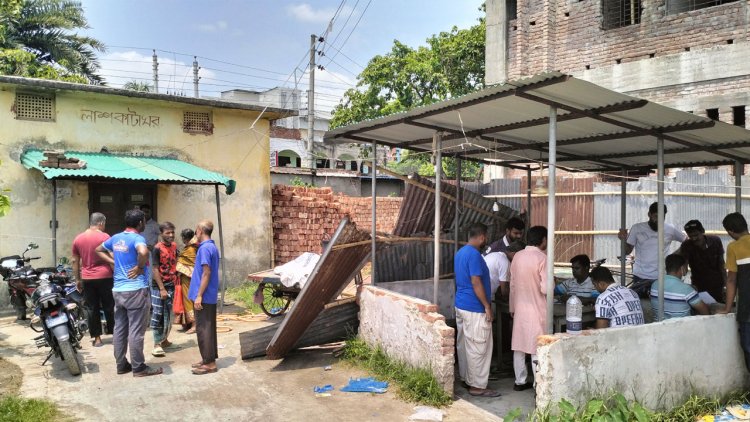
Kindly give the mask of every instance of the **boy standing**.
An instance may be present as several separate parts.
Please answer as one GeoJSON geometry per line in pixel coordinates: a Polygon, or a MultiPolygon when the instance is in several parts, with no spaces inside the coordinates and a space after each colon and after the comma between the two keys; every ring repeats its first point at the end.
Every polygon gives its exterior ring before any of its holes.
{"type": "Polygon", "coordinates": [[[174,240],[175,234],[175,226],[170,222],[164,222],[159,226],[161,241],[155,244],[152,254],[152,261],[156,267],[153,272],[153,281],[151,287],[151,303],[152,307],[150,326],[153,332],[154,342],[153,356],[160,357],[166,356],[163,348],[172,345],[168,340],[172,324],[172,312],[173,300],[177,278],[176,266],[177,260],[176,244],[174,240]]]}

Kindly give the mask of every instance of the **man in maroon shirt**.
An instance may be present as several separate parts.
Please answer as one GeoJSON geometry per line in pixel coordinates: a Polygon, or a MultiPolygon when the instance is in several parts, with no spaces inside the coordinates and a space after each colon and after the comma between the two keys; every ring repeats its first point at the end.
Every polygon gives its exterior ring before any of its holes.
{"type": "Polygon", "coordinates": [[[92,344],[96,347],[102,346],[101,336],[102,332],[101,312],[103,309],[105,315],[108,333],[112,333],[114,326],[114,301],[112,292],[113,284],[113,276],[112,267],[98,256],[95,249],[111,236],[104,232],[107,218],[101,213],[94,212],[90,218],[90,227],[85,231],[77,236],[73,242],[72,252],[73,260],[73,270],[80,291],[82,289],[89,311],[89,331],[92,339],[92,344]]]}
{"type": "Polygon", "coordinates": [[[691,273],[691,283],[698,292],[708,292],[717,302],[724,303],[724,289],[727,274],[725,268],[723,244],[718,236],[706,235],[700,220],[691,220],[686,223],[684,228],[688,238],[681,246],[678,252],[688,260],[691,273]]]}

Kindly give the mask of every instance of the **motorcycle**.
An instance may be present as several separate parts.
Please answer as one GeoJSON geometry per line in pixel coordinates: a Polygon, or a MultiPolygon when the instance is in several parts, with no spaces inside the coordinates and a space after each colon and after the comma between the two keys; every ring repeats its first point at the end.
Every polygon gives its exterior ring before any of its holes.
{"type": "Polygon", "coordinates": [[[39,273],[27,264],[32,260],[40,259],[37,257],[26,257],[26,254],[30,251],[38,248],[38,244],[30,243],[21,255],[14,255],[0,258],[0,274],[8,285],[9,296],[12,306],[15,307],[17,320],[25,320],[27,307],[32,305],[26,301],[37,287],[39,273]]]}
{"type": "Polygon", "coordinates": [[[37,348],[48,347],[52,348],[42,364],[43,365],[53,356],[60,357],[66,364],[71,375],[79,375],[81,371],[80,363],[77,357],[77,350],[81,348],[81,340],[88,329],[88,325],[82,303],[77,301],[75,284],[61,285],[50,278],[50,274],[46,273],[41,275],[39,284],[31,296],[35,309],[30,328],[41,335],[34,339],[37,348]],[[75,293],[68,291],[72,288],[75,293]]]}

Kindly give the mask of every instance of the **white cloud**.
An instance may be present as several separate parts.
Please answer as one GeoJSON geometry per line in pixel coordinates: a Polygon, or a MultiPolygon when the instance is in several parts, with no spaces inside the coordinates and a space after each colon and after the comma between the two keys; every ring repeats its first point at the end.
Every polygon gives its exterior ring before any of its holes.
{"type": "MultiPolygon", "coordinates": [[[[287,6],[287,13],[296,19],[303,22],[322,23],[328,23],[336,12],[336,8],[328,8],[314,9],[309,3],[301,3],[287,6]]],[[[344,6],[340,12],[339,16],[343,15],[346,16],[353,11],[348,6],[344,6]]]]}
{"type": "MultiPolygon", "coordinates": [[[[101,66],[99,74],[103,76],[108,86],[118,88],[130,81],[146,82],[153,86],[152,55],[129,51],[108,53],[99,57],[101,66]]],[[[187,95],[192,95],[192,61],[188,62],[177,60],[163,56],[158,56],[159,69],[159,93],[183,93],[187,95]]],[[[198,75],[206,78],[216,78],[215,72],[201,68],[198,75]]]]}
{"type": "Polygon", "coordinates": [[[218,20],[220,21],[209,23],[205,23],[194,25],[194,28],[200,32],[210,33],[217,32],[225,31],[229,26],[227,22],[222,20],[218,20]]]}

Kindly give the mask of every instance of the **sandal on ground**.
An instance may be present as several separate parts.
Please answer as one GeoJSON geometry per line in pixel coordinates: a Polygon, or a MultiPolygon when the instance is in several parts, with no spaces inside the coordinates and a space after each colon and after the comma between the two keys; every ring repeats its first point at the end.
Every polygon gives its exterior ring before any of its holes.
{"type": "Polygon", "coordinates": [[[101,347],[103,346],[103,342],[100,340],[97,342],[96,340],[92,340],[92,346],[95,347],[101,347]]]}
{"type": "Polygon", "coordinates": [[[195,334],[196,332],[196,330],[194,326],[192,327],[186,331],[185,330],[185,334],[195,334]]]}
{"type": "Polygon", "coordinates": [[[215,368],[209,368],[205,366],[200,366],[200,367],[192,369],[192,373],[195,375],[203,375],[211,373],[214,373],[218,371],[218,368],[214,367],[215,368]]]}
{"type": "Polygon", "coordinates": [[[157,346],[153,349],[152,354],[153,356],[158,357],[164,357],[166,354],[164,350],[163,350],[161,346],[157,346]]]}
{"type": "Polygon", "coordinates": [[[193,363],[191,366],[191,368],[196,369],[194,368],[199,368],[204,365],[202,361],[201,362],[193,363]]]}
{"type": "Polygon", "coordinates": [[[161,368],[156,368],[146,367],[146,369],[142,371],[132,373],[134,377],[145,377],[150,376],[159,375],[163,373],[163,369],[161,368]]]}
{"type": "Polygon", "coordinates": [[[497,391],[493,390],[485,389],[487,390],[482,390],[479,392],[472,392],[470,389],[469,393],[471,396],[480,397],[500,397],[501,393],[497,391]]]}
{"type": "Polygon", "coordinates": [[[174,343],[167,341],[169,340],[164,340],[163,342],[162,340],[161,346],[162,348],[166,348],[172,346],[173,344],[174,343]]]}

